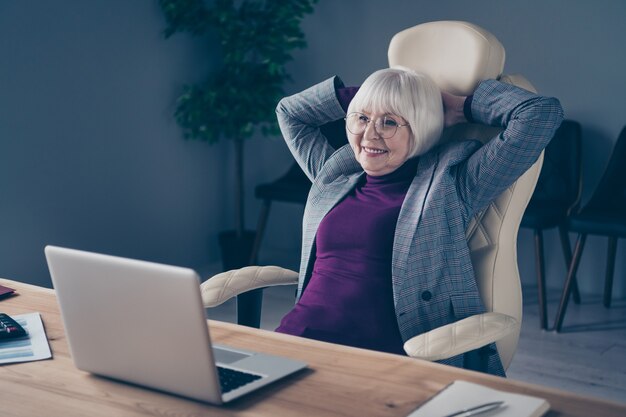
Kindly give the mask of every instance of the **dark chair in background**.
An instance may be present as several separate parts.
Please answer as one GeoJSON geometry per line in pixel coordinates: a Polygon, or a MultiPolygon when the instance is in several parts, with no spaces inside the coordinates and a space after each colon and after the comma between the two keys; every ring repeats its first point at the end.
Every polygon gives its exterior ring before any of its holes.
{"type": "Polygon", "coordinates": [[[579,234],[567,275],[555,322],[555,330],[560,332],[577,269],[579,264],[586,239],[589,234],[608,237],[608,250],[603,304],[608,308],[611,302],[611,295],[617,245],[617,239],[626,237],[626,127],[624,127],[619,136],[606,169],[599,184],[589,202],[579,213],[571,216],[568,221],[568,229],[579,234]]]}
{"type": "MultiPolygon", "coordinates": [[[[571,120],[565,120],[561,125],[545,151],[543,167],[535,190],[522,219],[521,227],[534,229],[535,259],[537,279],[540,328],[547,329],[546,286],[544,253],[543,244],[543,231],[557,227],[559,233],[567,270],[572,258],[566,223],[568,216],[577,210],[580,201],[582,188],[581,173],[581,127],[579,123],[571,120]]],[[[575,277],[572,281],[575,303],[581,302],[575,277]]]]}
{"type": "Polygon", "coordinates": [[[258,254],[270,211],[272,202],[280,202],[304,204],[306,200],[311,185],[310,181],[295,161],[285,174],[273,182],[258,185],[255,189],[255,197],[263,201],[259,217],[257,223],[256,235],[251,256],[250,264],[254,265],[258,264],[258,254]]]}

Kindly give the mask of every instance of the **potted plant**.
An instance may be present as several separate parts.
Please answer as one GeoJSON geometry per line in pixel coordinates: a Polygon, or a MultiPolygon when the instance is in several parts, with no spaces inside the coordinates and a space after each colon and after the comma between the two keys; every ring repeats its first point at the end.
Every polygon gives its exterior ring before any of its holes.
{"type": "Polygon", "coordinates": [[[196,0],[159,0],[159,4],[166,18],[168,26],[164,33],[167,38],[178,32],[189,32],[196,35],[212,32],[218,36],[221,62],[202,84],[186,86],[177,101],[175,117],[186,138],[201,140],[214,143],[222,139],[232,140],[235,153],[235,164],[234,168],[235,230],[220,233],[220,241],[225,269],[237,268],[248,264],[255,232],[246,231],[244,222],[243,173],[243,156],[244,142],[258,132],[266,136],[279,134],[275,113],[275,107],[284,94],[281,85],[290,78],[285,69],[285,64],[292,59],[291,52],[306,45],[300,24],[305,15],[312,12],[316,0],[216,0],[212,1],[196,0]]]}

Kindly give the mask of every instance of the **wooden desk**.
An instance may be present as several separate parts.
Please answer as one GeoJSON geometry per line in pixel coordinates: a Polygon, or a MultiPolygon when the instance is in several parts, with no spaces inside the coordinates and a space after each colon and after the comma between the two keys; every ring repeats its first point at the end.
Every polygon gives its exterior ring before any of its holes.
{"type": "Polygon", "coordinates": [[[209,322],[213,340],[220,343],[296,358],[310,363],[309,369],[225,406],[217,407],[94,376],[76,369],[70,358],[54,290],[0,279],[0,284],[17,289],[18,295],[0,301],[0,311],[10,314],[19,314],[37,311],[41,313],[53,354],[52,360],[0,366],[0,415],[22,417],[125,416],[302,416],[404,416],[454,379],[462,379],[476,382],[499,389],[545,397],[552,405],[551,417],[562,416],[626,416],[626,406],[543,387],[394,355],[357,349],[214,321],[209,322]]]}

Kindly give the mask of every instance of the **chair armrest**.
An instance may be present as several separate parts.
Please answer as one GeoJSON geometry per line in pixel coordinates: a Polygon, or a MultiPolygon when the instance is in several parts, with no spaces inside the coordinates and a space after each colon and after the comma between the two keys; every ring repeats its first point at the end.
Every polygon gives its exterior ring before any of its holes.
{"type": "Polygon", "coordinates": [[[271,286],[297,284],[298,280],[298,273],[291,270],[275,266],[250,266],[239,269],[227,271],[216,275],[208,279],[200,285],[202,300],[205,307],[214,307],[219,305],[233,297],[250,290],[271,286]]]}
{"type": "Polygon", "coordinates": [[[412,338],[405,342],[404,349],[409,356],[430,361],[443,360],[481,347],[497,341],[516,330],[520,325],[515,318],[501,313],[490,312],[471,316],[453,323],[435,329],[412,338]]]}

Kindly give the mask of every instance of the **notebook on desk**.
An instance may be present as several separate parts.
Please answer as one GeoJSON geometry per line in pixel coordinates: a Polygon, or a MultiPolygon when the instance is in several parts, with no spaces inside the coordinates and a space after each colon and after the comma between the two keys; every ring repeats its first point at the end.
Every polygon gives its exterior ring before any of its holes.
{"type": "Polygon", "coordinates": [[[214,404],[228,402],[306,367],[304,362],[224,346],[212,345],[200,294],[198,274],[189,269],[51,246],[46,246],[45,252],[54,287],[56,292],[71,354],[76,367],[88,372],[214,404]]]}
{"type": "Polygon", "coordinates": [[[490,411],[478,414],[482,417],[542,417],[551,407],[545,399],[528,395],[507,392],[494,389],[478,384],[460,380],[457,380],[450,384],[414,411],[408,417],[456,416],[461,417],[475,414],[468,411],[489,403],[500,402],[502,405],[490,411]]]}

